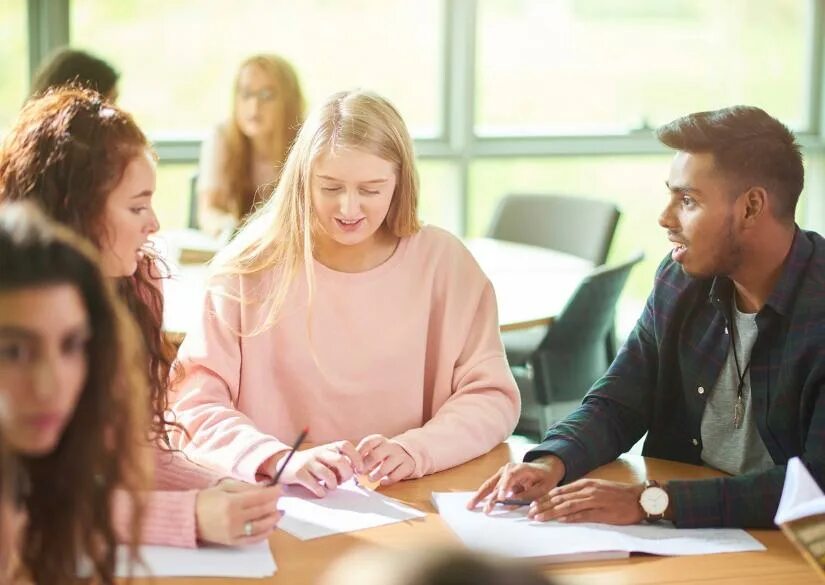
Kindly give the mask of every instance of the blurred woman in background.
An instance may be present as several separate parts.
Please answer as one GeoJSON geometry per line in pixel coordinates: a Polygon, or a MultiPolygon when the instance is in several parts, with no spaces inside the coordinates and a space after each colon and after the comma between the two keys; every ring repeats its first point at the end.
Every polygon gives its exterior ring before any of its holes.
{"type": "Polygon", "coordinates": [[[68,85],[91,89],[102,95],[106,100],[114,103],[117,99],[118,93],[117,83],[119,79],[119,73],[107,62],[95,56],[83,51],[65,47],[59,49],[43,60],[33,78],[30,95],[37,96],[45,93],[48,89],[68,85]]]}
{"type": "Polygon", "coordinates": [[[138,493],[145,487],[147,468],[141,456],[145,430],[146,386],[139,341],[131,319],[99,269],[99,260],[93,249],[65,228],[48,221],[31,205],[18,204],[0,207],[0,431],[6,448],[2,463],[2,547],[5,564],[0,574],[13,582],[18,579],[44,585],[75,583],[79,558],[89,559],[92,573],[102,584],[114,583],[116,526],[110,503],[116,495],[125,502],[131,542],[138,543],[141,509],[138,493]],[[19,510],[25,515],[25,528],[21,528],[19,510]]]}
{"type": "Polygon", "coordinates": [[[198,224],[201,229],[213,235],[230,232],[242,221],[255,205],[268,199],[279,176],[287,153],[304,118],[304,99],[295,69],[283,58],[276,55],[255,55],[245,60],[240,66],[235,80],[232,115],[229,121],[219,127],[203,142],[196,188],[198,200],[198,224]]]}

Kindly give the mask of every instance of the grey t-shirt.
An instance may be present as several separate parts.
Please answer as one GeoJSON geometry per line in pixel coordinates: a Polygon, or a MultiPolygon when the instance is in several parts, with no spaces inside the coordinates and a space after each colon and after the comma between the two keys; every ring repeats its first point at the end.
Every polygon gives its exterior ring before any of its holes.
{"type": "MultiPolygon", "coordinates": [[[[703,447],[701,458],[705,464],[734,475],[763,471],[773,467],[774,463],[759,434],[755,422],[751,397],[750,372],[745,375],[745,383],[743,389],[744,415],[740,429],[734,426],[734,415],[739,379],[733,350],[729,349],[727,357],[716,384],[709,394],[701,423],[701,432],[703,447]]],[[[733,304],[734,335],[738,359],[741,370],[749,363],[752,349],[758,334],[755,314],[741,313],[737,307],[734,294],[733,304]]]]}

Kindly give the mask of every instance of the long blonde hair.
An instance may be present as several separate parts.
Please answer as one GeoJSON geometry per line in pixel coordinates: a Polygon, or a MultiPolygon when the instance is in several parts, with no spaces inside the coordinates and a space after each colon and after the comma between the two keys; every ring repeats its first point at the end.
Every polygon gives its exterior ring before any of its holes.
{"type": "Polygon", "coordinates": [[[250,57],[243,61],[237,71],[234,83],[232,114],[226,126],[226,155],[222,175],[227,178],[226,189],[217,189],[215,199],[211,202],[215,207],[232,213],[240,220],[254,207],[257,188],[252,179],[252,166],[253,162],[251,141],[242,131],[237,122],[237,112],[239,96],[239,85],[241,73],[245,67],[253,65],[258,67],[275,82],[279,98],[283,103],[283,118],[280,122],[280,127],[273,137],[274,146],[280,148],[272,165],[281,166],[304,118],[305,103],[296,72],[290,63],[280,56],[259,54],[250,57]]]}
{"type": "Polygon", "coordinates": [[[311,306],[314,287],[313,262],[313,228],[317,221],[312,202],[310,180],[313,166],[320,156],[336,149],[352,148],[375,155],[394,164],[396,169],[397,181],[385,222],[390,233],[399,238],[412,235],[420,229],[417,213],[418,181],[412,141],[402,117],[388,100],[371,92],[354,90],[334,94],[310,114],[299,133],[285,163],[281,178],[271,198],[251,216],[233,241],[216,256],[212,263],[213,275],[246,275],[279,268],[281,273],[258,299],[241,299],[245,303],[260,302],[267,305],[266,317],[250,335],[254,335],[274,325],[289,289],[303,261],[307,277],[309,302],[311,306]]]}

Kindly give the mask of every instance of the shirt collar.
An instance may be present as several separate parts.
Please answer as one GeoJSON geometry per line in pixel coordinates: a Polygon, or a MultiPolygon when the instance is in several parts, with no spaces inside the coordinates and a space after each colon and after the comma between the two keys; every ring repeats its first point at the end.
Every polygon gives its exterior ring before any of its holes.
{"type": "MultiPolygon", "coordinates": [[[[790,250],[784,262],[781,274],[772,292],[766,302],[765,306],[770,306],[778,315],[786,316],[790,311],[794,296],[800,285],[803,278],[814,246],[796,225],[794,236],[790,250]]],[[[733,286],[731,279],[725,276],[717,276],[713,280],[709,293],[709,300],[718,309],[729,315],[730,311],[730,302],[733,286]]]]}

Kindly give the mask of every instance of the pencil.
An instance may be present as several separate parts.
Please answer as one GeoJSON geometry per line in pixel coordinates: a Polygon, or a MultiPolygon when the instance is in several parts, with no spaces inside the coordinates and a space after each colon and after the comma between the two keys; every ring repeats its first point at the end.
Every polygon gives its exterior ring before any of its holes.
{"type": "Polygon", "coordinates": [[[308,434],[308,427],[305,427],[299,435],[293,445],[280,467],[273,478],[268,485],[272,486],[277,484],[286,466],[293,455],[303,442],[308,434]]]}

